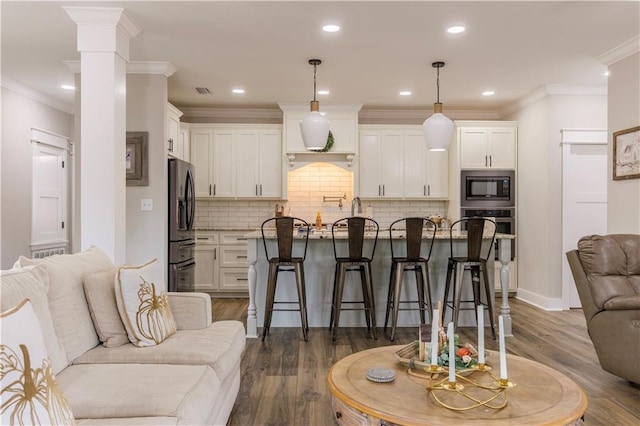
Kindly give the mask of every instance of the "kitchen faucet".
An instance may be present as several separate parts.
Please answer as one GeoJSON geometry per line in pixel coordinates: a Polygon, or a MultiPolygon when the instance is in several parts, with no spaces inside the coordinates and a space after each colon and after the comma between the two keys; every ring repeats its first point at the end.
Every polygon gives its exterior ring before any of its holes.
{"type": "Polygon", "coordinates": [[[354,216],[355,212],[355,208],[356,202],[358,207],[357,209],[357,213],[359,214],[363,213],[362,206],[360,198],[356,196],[356,197],[353,198],[351,205],[351,216],[354,216]]]}

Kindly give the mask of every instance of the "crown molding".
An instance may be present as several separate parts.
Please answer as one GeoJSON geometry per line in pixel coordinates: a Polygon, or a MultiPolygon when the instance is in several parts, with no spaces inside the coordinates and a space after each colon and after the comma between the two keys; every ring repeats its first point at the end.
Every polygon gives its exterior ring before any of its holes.
{"type": "MultiPolygon", "coordinates": [[[[132,61],[127,63],[126,70],[126,74],[152,74],[163,75],[168,78],[176,72],[177,68],[172,63],[164,61],[132,61]]],[[[77,60],[67,60],[62,62],[69,68],[69,70],[75,74],[81,73],[81,61],[77,60]]]]}
{"type": "MultiPolygon", "coordinates": [[[[354,112],[356,113],[362,109],[363,103],[357,103],[331,104],[325,102],[321,104],[321,110],[329,112],[354,112]]],[[[309,103],[303,103],[281,102],[277,102],[280,109],[285,113],[298,112],[305,111],[309,112],[309,103]]]]}
{"type": "Polygon", "coordinates": [[[62,103],[46,94],[8,77],[2,76],[0,74],[1,86],[16,93],[53,108],[68,114],[74,114],[74,109],[72,106],[62,103]]]}
{"type": "Polygon", "coordinates": [[[273,108],[269,109],[232,108],[182,108],[178,107],[183,113],[185,117],[201,118],[250,119],[282,119],[282,110],[273,108]]]}
{"type": "MultiPolygon", "coordinates": [[[[384,120],[395,121],[400,120],[423,121],[434,112],[430,110],[378,109],[362,109],[359,114],[359,120],[374,120],[379,121],[384,120]]],[[[452,120],[470,119],[483,120],[495,120],[500,118],[498,111],[492,110],[447,110],[443,113],[452,120]]]]}
{"type": "Polygon", "coordinates": [[[67,6],[62,6],[69,16],[76,24],[83,25],[87,24],[92,25],[109,25],[116,26],[124,32],[126,36],[130,39],[139,34],[142,30],[140,26],[128,15],[125,9],[115,7],[111,8],[105,7],[68,6],[67,6]]]}
{"type": "Polygon", "coordinates": [[[177,69],[172,63],[164,61],[132,61],[127,64],[127,74],[158,74],[163,75],[167,78],[171,76],[175,73],[177,69]]]}
{"type": "Polygon", "coordinates": [[[607,66],[610,66],[615,63],[640,51],[640,34],[627,41],[604,53],[598,57],[598,60],[607,66]]]}
{"type": "Polygon", "coordinates": [[[607,86],[576,86],[560,84],[548,84],[537,89],[506,107],[500,110],[499,114],[501,118],[515,112],[544,98],[551,95],[598,95],[607,96],[607,86]]]}

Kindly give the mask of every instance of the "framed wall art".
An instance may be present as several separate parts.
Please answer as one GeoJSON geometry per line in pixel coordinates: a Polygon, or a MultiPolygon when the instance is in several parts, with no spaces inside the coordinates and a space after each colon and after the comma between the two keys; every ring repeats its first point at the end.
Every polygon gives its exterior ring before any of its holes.
{"type": "Polygon", "coordinates": [[[148,132],[126,132],[126,186],[148,186],[148,132]]]}
{"type": "Polygon", "coordinates": [[[613,133],[613,180],[618,180],[640,178],[640,126],[623,130],[613,133]]]}

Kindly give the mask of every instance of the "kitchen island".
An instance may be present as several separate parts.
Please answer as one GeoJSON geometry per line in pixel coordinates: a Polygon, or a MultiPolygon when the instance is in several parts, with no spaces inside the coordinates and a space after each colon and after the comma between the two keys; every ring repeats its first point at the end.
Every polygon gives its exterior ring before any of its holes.
{"type": "MultiPolygon", "coordinates": [[[[309,235],[307,255],[304,264],[307,299],[309,327],[328,327],[331,309],[335,260],[330,230],[314,230],[309,235]]],[[[258,337],[258,327],[262,326],[264,314],[268,265],[261,232],[257,230],[246,235],[247,243],[249,294],[250,299],[247,320],[247,337],[258,337]]],[[[372,277],[376,310],[377,326],[381,328],[384,324],[391,260],[391,252],[388,229],[380,229],[372,266],[372,277]]],[[[429,265],[431,295],[434,303],[443,299],[448,259],[450,253],[449,230],[437,232],[429,265]]],[[[502,314],[505,321],[505,335],[511,335],[510,309],[508,304],[509,264],[511,257],[511,241],[515,235],[497,234],[499,257],[502,266],[500,274],[502,301],[500,308],[494,303],[494,315],[502,314]]],[[[297,307],[297,293],[293,274],[279,274],[275,300],[293,302],[292,307],[297,307]]],[[[273,316],[271,327],[300,327],[299,311],[276,311],[273,316]]],[[[362,300],[361,289],[358,274],[347,274],[343,300],[362,300]]],[[[340,318],[340,327],[366,327],[363,311],[343,311],[340,318]]],[[[414,274],[405,273],[401,300],[417,300],[414,274]]],[[[418,311],[401,311],[398,318],[398,326],[416,326],[420,323],[418,311]]],[[[477,324],[472,310],[460,310],[459,326],[477,324]]],[[[454,254],[464,253],[466,237],[454,232],[454,254]]],[[[270,255],[277,253],[275,230],[266,234],[267,245],[270,255]]],[[[492,253],[487,266],[491,283],[494,277],[494,254],[492,253]]],[[[471,286],[465,284],[462,300],[472,299],[471,286]]],[[[347,244],[346,231],[338,235],[336,244],[347,244]]],[[[373,241],[373,234],[365,236],[365,254],[373,241]]],[[[294,243],[294,253],[296,244],[303,244],[303,238],[299,237],[294,243]]],[[[445,322],[450,320],[452,311],[448,308],[445,322]]],[[[469,273],[464,273],[464,280],[470,280],[469,273]]],[[[491,297],[494,298],[493,285],[490,285],[491,297]]],[[[490,244],[487,237],[485,244],[490,244]]],[[[484,324],[489,324],[487,317],[484,324]]]]}

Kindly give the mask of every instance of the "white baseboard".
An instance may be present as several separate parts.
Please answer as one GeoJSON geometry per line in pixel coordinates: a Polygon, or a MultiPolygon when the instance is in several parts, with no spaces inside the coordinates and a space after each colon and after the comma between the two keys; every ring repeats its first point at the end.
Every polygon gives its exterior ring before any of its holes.
{"type": "Polygon", "coordinates": [[[549,298],[522,288],[518,288],[516,299],[517,299],[535,306],[548,311],[563,311],[563,298],[549,298]]]}

